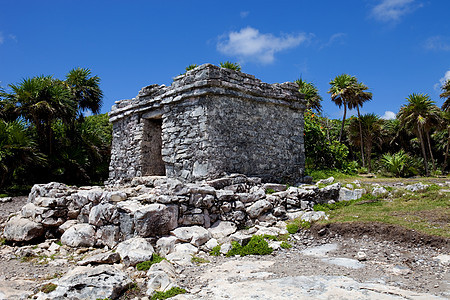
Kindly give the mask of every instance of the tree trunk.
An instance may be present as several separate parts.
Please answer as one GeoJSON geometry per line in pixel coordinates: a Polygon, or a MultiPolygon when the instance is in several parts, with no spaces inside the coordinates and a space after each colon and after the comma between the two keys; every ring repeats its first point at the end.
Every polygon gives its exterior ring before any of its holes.
{"type": "Polygon", "coordinates": [[[449,150],[450,140],[450,124],[448,127],[447,125],[448,133],[448,137],[447,142],[445,155],[444,159],[443,168],[443,172],[445,172],[447,165],[448,154],[449,150]]]}
{"type": "Polygon", "coordinates": [[[341,142],[342,138],[342,137],[344,126],[345,121],[346,117],[347,108],[347,104],[344,100],[344,113],[342,122],[341,129],[339,137],[339,142],[341,142]]]}
{"type": "MultiPolygon", "coordinates": [[[[364,152],[363,136],[362,131],[361,119],[360,115],[359,106],[357,105],[358,120],[359,124],[360,136],[360,144],[362,161],[363,167],[365,167],[365,163],[364,152]]],[[[369,172],[370,174],[370,171],[369,172]]]]}
{"type": "Polygon", "coordinates": [[[433,171],[436,171],[436,167],[434,157],[432,151],[430,139],[429,132],[426,132],[426,134],[430,156],[432,163],[433,167],[433,171]]]}
{"type": "Polygon", "coordinates": [[[424,160],[424,164],[426,175],[427,176],[429,176],[429,172],[428,169],[426,153],[425,148],[424,142],[422,134],[422,128],[418,125],[417,126],[419,139],[421,146],[421,148],[424,160]]]}

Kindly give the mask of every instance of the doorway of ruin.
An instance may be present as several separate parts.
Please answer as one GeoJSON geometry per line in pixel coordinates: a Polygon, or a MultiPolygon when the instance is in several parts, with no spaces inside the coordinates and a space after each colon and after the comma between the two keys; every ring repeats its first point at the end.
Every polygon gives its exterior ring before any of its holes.
{"type": "Polygon", "coordinates": [[[145,176],[154,176],[152,175],[166,176],[165,165],[162,159],[162,118],[146,118],[142,120],[144,123],[143,130],[143,134],[141,147],[142,155],[142,175],[145,176]]]}

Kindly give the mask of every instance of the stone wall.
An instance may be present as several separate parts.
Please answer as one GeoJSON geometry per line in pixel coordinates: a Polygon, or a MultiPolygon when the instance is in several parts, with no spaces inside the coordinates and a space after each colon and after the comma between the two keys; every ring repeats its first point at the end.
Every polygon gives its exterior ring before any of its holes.
{"type": "Polygon", "coordinates": [[[177,77],[170,87],[153,85],[143,88],[135,99],[117,101],[110,113],[110,119],[113,124],[113,141],[110,171],[110,183],[119,181],[126,182],[137,176],[165,174],[169,177],[191,182],[215,178],[231,172],[261,177],[264,181],[297,183],[302,180],[304,167],[303,122],[304,100],[293,83],[273,84],[263,83],[251,75],[206,64],[177,77]],[[161,120],[161,157],[157,157],[158,147],[153,141],[150,124],[154,124],[156,120],[161,120]],[[161,158],[165,166],[160,163],[161,158]]]}

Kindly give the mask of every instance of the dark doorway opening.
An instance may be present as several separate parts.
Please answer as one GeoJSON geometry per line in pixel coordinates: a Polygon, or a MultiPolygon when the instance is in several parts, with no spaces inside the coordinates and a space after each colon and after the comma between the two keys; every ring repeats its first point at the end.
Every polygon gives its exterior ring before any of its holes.
{"type": "Polygon", "coordinates": [[[162,148],[162,119],[143,119],[144,123],[143,133],[142,148],[142,175],[147,176],[156,175],[163,176],[166,174],[165,169],[165,165],[163,161],[161,152],[162,148]]]}

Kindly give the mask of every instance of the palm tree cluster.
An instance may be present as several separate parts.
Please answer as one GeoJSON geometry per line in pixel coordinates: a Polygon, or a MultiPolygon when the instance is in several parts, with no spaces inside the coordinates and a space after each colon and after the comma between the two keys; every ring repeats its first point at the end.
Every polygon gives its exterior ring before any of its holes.
{"type": "Polygon", "coordinates": [[[109,154],[110,133],[104,136],[98,130],[111,131],[107,116],[97,116],[85,117],[83,113],[89,110],[94,114],[99,114],[101,106],[103,94],[99,86],[100,80],[99,76],[92,76],[90,69],[76,68],[69,72],[64,80],[60,80],[51,76],[40,76],[23,79],[19,84],[9,84],[9,93],[2,89],[0,93],[0,125],[1,129],[0,140],[0,188],[14,184],[27,184],[52,180],[62,180],[68,183],[84,183],[102,179],[97,169],[108,160],[109,154]],[[105,122],[107,127],[101,127],[105,122]]]}
{"type": "MultiPolygon", "coordinates": [[[[427,94],[411,94],[406,98],[407,103],[401,107],[395,120],[384,120],[372,113],[361,115],[360,110],[364,103],[372,99],[372,94],[367,86],[359,81],[356,77],[346,74],[340,74],[330,81],[330,88],[328,92],[331,96],[331,100],[340,108],[344,109],[339,131],[335,122],[321,116],[315,119],[306,116],[310,116],[312,108],[320,114],[322,101],[315,86],[300,79],[296,81],[299,87],[299,91],[305,95],[308,111],[305,115],[306,128],[313,128],[308,122],[316,121],[321,128],[325,128],[326,137],[330,143],[330,136],[334,135],[337,142],[344,144],[348,150],[348,160],[358,160],[363,168],[372,173],[374,167],[379,171],[383,170],[397,176],[407,176],[420,174],[430,175],[429,161],[431,162],[433,171],[447,172],[447,163],[450,144],[450,119],[449,114],[450,100],[450,80],[442,86],[442,93],[440,97],[445,100],[441,110],[427,94]],[[351,117],[350,121],[346,123],[347,110],[357,109],[357,117],[351,117]],[[420,158],[415,153],[421,153],[420,158]]],[[[314,158],[314,151],[306,151],[307,161],[320,161],[314,158]]],[[[314,143],[320,136],[311,137],[306,137],[304,139],[314,143]]],[[[315,149],[312,145],[304,147],[310,149],[315,149]]],[[[314,132],[308,129],[305,134],[314,132]]]]}

